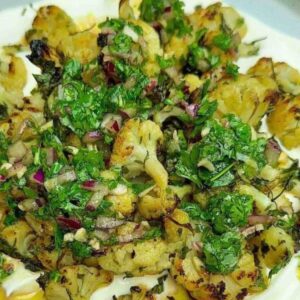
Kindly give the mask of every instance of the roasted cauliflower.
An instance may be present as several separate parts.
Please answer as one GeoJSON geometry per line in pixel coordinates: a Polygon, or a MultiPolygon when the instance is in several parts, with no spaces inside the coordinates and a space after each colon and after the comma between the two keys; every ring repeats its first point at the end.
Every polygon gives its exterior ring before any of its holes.
{"type": "Polygon", "coordinates": [[[151,177],[153,178],[156,184],[164,194],[167,187],[168,181],[168,175],[165,169],[157,157],[157,144],[162,141],[163,135],[158,125],[151,121],[142,121],[138,119],[131,119],[125,123],[121,130],[116,137],[110,162],[111,166],[118,166],[128,169],[127,177],[133,177],[145,172],[151,177]]]}

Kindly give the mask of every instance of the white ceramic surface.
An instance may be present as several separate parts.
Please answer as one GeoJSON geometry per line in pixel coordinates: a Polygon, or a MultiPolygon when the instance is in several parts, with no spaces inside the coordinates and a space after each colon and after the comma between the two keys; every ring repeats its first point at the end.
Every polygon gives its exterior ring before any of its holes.
{"type": "MultiPolygon", "coordinates": [[[[259,56],[267,56],[272,57],[277,61],[285,61],[300,70],[300,0],[278,1],[280,0],[228,0],[227,2],[240,9],[243,16],[245,15],[249,30],[246,40],[250,41],[257,38],[264,37],[268,38],[261,43],[261,48],[259,56]],[[299,39],[289,37],[285,34],[280,33],[276,30],[286,32],[299,38],[299,39]],[[254,15],[264,21],[268,26],[248,15],[254,15]]],[[[29,6],[30,1],[24,0],[0,0],[0,10],[6,7],[21,4],[23,5],[7,12],[0,12],[0,45],[6,43],[17,43],[25,30],[29,28],[35,13],[38,4],[34,4],[33,7],[29,6]],[[24,7],[27,8],[24,15],[24,7]]],[[[270,288],[265,292],[257,296],[251,298],[257,300],[300,300],[300,282],[296,277],[296,268],[298,263],[298,259],[294,258],[291,262],[273,281],[270,288]]],[[[77,17],[85,15],[92,12],[98,17],[105,16],[116,16],[118,11],[118,0],[48,0],[41,2],[44,4],[55,4],[60,6],[64,9],[73,17],[77,17]]],[[[122,277],[118,277],[117,281],[109,287],[94,294],[91,300],[111,300],[113,294],[126,293],[132,284],[145,279],[135,278],[128,280],[128,282],[123,281],[122,277]]],[[[196,4],[207,4],[216,1],[210,0],[185,0],[188,10],[192,10],[196,4]]],[[[256,61],[257,57],[250,58],[239,60],[240,70],[244,71],[256,61]]],[[[157,281],[152,277],[148,277],[146,282],[152,287],[157,281]]],[[[30,82],[26,89],[26,93],[29,93],[35,81],[31,78],[30,82]]],[[[299,157],[299,151],[295,151],[291,154],[295,157],[299,157]]],[[[31,71],[37,72],[37,69],[32,69],[32,65],[27,64],[31,71]]]]}

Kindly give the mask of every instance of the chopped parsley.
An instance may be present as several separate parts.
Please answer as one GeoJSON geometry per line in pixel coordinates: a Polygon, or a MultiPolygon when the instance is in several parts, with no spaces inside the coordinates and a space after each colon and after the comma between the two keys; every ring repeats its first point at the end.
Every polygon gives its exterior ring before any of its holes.
{"type": "Polygon", "coordinates": [[[225,33],[221,33],[213,38],[213,44],[217,47],[226,52],[226,51],[230,49],[232,44],[232,40],[231,36],[225,33]]]}
{"type": "Polygon", "coordinates": [[[226,65],[225,70],[227,74],[236,80],[238,77],[238,73],[239,67],[235,64],[231,62],[228,62],[226,65]]]}
{"type": "Polygon", "coordinates": [[[227,274],[233,271],[237,264],[239,260],[241,253],[241,247],[242,245],[241,238],[238,233],[232,232],[227,232],[221,235],[216,235],[209,233],[204,236],[203,241],[203,260],[206,268],[209,272],[223,274],[227,274]]]}
{"type": "Polygon", "coordinates": [[[207,121],[204,127],[209,132],[201,141],[193,145],[192,150],[182,151],[180,158],[176,167],[177,171],[177,175],[188,179],[200,186],[205,185],[216,187],[228,185],[234,181],[235,177],[235,169],[241,167],[246,176],[253,177],[262,167],[266,165],[266,161],[264,152],[266,143],[266,139],[260,138],[252,141],[251,134],[251,129],[249,125],[242,123],[240,119],[232,115],[230,115],[225,119],[228,123],[227,127],[222,126],[218,121],[214,120],[207,121]],[[255,162],[250,165],[249,160],[255,162]]]}

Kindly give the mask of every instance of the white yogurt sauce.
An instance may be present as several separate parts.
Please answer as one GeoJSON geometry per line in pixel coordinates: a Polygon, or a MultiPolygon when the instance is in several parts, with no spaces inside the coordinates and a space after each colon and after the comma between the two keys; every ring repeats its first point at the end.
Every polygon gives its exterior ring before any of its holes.
{"type": "MultiPolygon", "coordinates": [[[[20,40],[26,30],[30,28],[38,7],[51,4],[58,5],[74,18],[78,18],[92,13],[98,18],[118,16],[118,0],[78,0],[74,1],[70,0],[54,0],[48,1],[44,0],[34,4],[32,7],[27,6],[24,14],[24,6],[6,10],[0,12],[0,45],[13,44],[17,44],[20,40]]],[[[257,39],[266,37],[266,39],[260,42],[261,48],[258,56],[240,59],[238,63],[241,72],[244,72],[257,61],[258,57],[271,57],[276,61],[283,61],[300,70],[300,40],[283,34],[274,30],[270,27],[241,11],[242,16],[245,18],[248,28],[248,32],[245,40],[250,42],[257,39]]],[[[257,296],[248,297],[250,299],[261,300],[265,299],[280,300],[300,299],[300,283],[296,276],[296,270],[298,263],[298,258],[294,257],[286,268],[279,273],[272,281],[271,286],[264,292],[257,296]]],[[[142,284],[149,287],[153,287],[157,282],[157,276],[151,276],[128,278],[124,279],[124,276],[116,276],[114,282],[110,285],[95,292],[90,300],[111,300],[113,295],[117,296],[128,293],[131,286],[142,284]]],[[[31,89],[35,86],[35,82],[31,74],[40,72],[38,68],[32,65],[29,61],[25,59],[26,65],[28,68],[28,82],[25,88],[24,92],[26,96],[30,94],[31,89]]],[[[18,278],[18,285],[13,286],[9,284],[8,292],[11,293],[19,287],[25,284],[36,279],[34,276],[28,277],[21,274],[16,274],[14,278],[18,278]]],[[[214,0],[185,0],[187,12],[191,12],[195,6],[200,4],[205,6],[215,2],[214,0]]],[[[167,281],[165,292],[157,298],[165,300],[168,293],[172,294],[170,281],[167,281]]],[[[291,157],[300,159],[300,151],[297,149],[291,151],[287,151],[291,157]]],[[[25,58],[26,53],[22,53],[18,56],[25,58]]],[[[266,131],[266,126],[262,130],[266,131]]]]}

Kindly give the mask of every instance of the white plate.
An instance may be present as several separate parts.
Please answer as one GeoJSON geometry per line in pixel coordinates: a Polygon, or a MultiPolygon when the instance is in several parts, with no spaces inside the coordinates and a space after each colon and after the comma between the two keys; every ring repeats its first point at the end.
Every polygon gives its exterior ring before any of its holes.
{"type": "MultiPolygon", "coordinates": [[[[242,14],[245,18],[248,26],[248,32],[246,40],[250,41],[262,37],[268,37],[261,44],[260,56],[272,57],[275,61],[284,61],[300,70],[300,40],[287,35],[293,35],[300,38],[300,0],[279,1],[273,0],[255,1],[243,0],[228,0],[229,3],[240,9],[242,14]],[[262,21],[254,19],[254,15],[262,21]]],[[[0,11],[0,44],[17,43],[27,29],[29,29],[37,8],[41,3],[34,3],[33,8],[27,4],[24,12],[24,3],[29,3],[32,1],[24,0],[0,0],[0,10],[4,8],[21,4],[23,5],[12,9],[8,11],[0,11]]],[[[296,300],[300,299],[300,282],[296,276],[296,270],[298,263],[298,259],[294,258],[289,265],[276,276],[268,290],[261,294],[251,298],[257,300],[296,300]]],[[[118,0],[55,0],[49,1],[44,0],[41,4],[55,4],[60,6],[65,10],[73,17],[78,17],[93,13],[99,17],[112,16],[117,16],[118,10],[118,0]]],[[[91,300],[111,300],[113,295],[118,293],[121,285],[115,284],[108,288],[95,293],[91,300]]],[[[256,56],[238,61],[242,71],[246,71],[249,66],[253,65],[257,58],[256,56]]],[[[186,6],[190,12],[196,4],[208,4],[216,1],[206,0],[185,0],[186,6]]],[[[127,285],[122,281],[122,293],[128,292],[133,280],[136,284],[138,279],[130,279],[127,285]]],[[[292,151],[291,156],[299,158],[300,151],[292,151]]],[[[149,277],[149,285],[154,285],[156,281],[149,277]]],[[[26,92],[30,91],[31,86],[27,86],[26,92]]],[[[31,83],[35,82],[31,78],[31,83]]]]}

